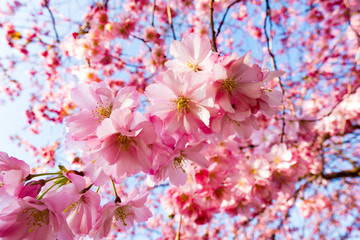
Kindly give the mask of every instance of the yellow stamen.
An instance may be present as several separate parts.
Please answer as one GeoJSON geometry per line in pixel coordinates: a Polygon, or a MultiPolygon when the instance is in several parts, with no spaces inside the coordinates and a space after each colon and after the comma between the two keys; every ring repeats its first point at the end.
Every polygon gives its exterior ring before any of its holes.
{"type": "Polygon", "coordinates": [[[189,110],[189,104],[190,100],[188,98],[181,96],[183,97],[179,97],[176,101],[175,100],[176,106],[178,113],[187,113],[189,110]]]}
{"type": "Polygon", "coordinates": [[[130,137],[124,135],[118,134],[118,137],[115,144],[116,144],[117,148],[121,148],[122,153],[124,151],[128,151],[130,147],[132,142],[134,142],[134,140],[130,137]]]}
{"type": "Polygon", "coordinates": [[[129,206],[120,206],[122,207],[118,207],[114,212],[114,216],[113,214],[115,221],[121,220],[122,221],[124,226],[127,226],[126,222],[125,221],[125,220],[127,217],[132,215],[132,211],[131,213],[130,208],[129,206]]]}
{"type": "Polygon", "coordinates": [[[187,65],[191,70],[195,72],[202,71],[202,70],[198,65],[191,62],[188,62],[187,65]]]}
{"type": "Polygon", "coordinates": [[[101,121],[107,118],[111,118],[110,117],[112,111],[113,105],[111,104],[107,101],[105,105],[101,100],[97,105],[95,110],[92,111],[92,114],[94,118],[99,118],[99,121],[101,121]]]}
{"type": "Polygon", "coordinates": [[[185,165],[184,159],[181,155],[181,157],[178,157],[174,158],[173,162],[172,163],[172,167],[175,169],[180,169],[185,173],[184,167],[185,165]]]}
{"type": "Polygon", "coordinates": [[[224,80],[222,84],[221,90],[225,90],[229,93],[233,93],[232,92],[237,89],[239,84],[233,79],[235,78],[231,78],[224,80]]]}
{"type": "Polygon", "coordinates": [[[35,227],[42,227],[43,224],[48,225],[49,223],[49,211],[50,210],[46,209],[42,211],[39,210],[34,208],[32,208],[25,210],[25,214],[26,212],[28,215],[28,217],[26,219],[28,220],[27,225],[33,226],[29,229],[29,231],[30,233],[34,231],[35,227]]]}

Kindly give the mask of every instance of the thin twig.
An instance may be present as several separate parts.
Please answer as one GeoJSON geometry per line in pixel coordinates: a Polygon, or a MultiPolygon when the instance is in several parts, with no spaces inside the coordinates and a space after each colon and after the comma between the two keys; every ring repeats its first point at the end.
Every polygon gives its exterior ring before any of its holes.
{"type": "Polygon", "coordinates": [[[45,1],[45,6],[49,13],[52,20],[52,24],[54,32],[55,32],[56,40],[57,43],[61,43],[60,42],[59,36],[56,29],[56,24],[54,16],[51,10],[50,9],[49,4],[48,6],[48,1],[45,1]]]}
{"type": "Polygon", "coordinates": [[[136,35],[132,35],[130,36],[141,41],[145,44],[150,51],[151,53],[152,49],[148,44],[148,42],[144,39],[140,37],[134,36],[136,35]]]}
{"type": "MultiPolygon", "coordinates": [[[[264,30],[266,38],[268,52],[273,62],[274,69],[277,70],[279,70],[278,69],[275,57],[272,51],[272,39],[271,35],[272,27],[271,14],[271,10],[269,0],[266,0],[266,16],[264,22],[264,30]],[[267,33],[266,24],[267,26],[267,20],[269,20],[269,26],[270,34],[267,33]]],[[[285,104],[283,101],[282,106],[282,130],[280,142],[282,143],[284,138],[285,132],[285,124],[286,126],[285,119],[285,104]]],[[[286,92],[284,86],[281,81],[281,79],[279,76],[279,84],[281,88],[282,91],[282,95],[285,96],[286,92]]]]}
{"type": "Polygon", "coordinates": [[[152,11],[151,25],[154,26],[154,18],[156,7],[156,0],[153,0],[152,11]]]}
{"type": "Polygon", "coordinates": [[[212,39],[212,50],[215,52],[217,52],[216,39],[214,27],[214,21],[213,16],[214,10],[213,6],[214,0],[211,0],[210,3],[210,24],[212,39]]]}
{"type": "Polygon", "coordinates": [[[176,40],[176,37],[173,25],[172,17],[171,8],[170,9],[169,5],[167,5],[167,11],[169,24],[171,28],[173,36],[173,39],[176,40]]]}
{"type": "Polygon", "coordinates": [[[225,21],[225,19],[231,7],[237,3],[238,3],[242,0],[237,0],[233,2],[227,7],[227,8],[224,14],[217,30],[216,35],[215,37],[219,37],[217,36],[219,35],[221,31],[221,27],[222,27],[225,21]]]}
{"type": "Polygon", "coordinates": [[[182,217],[180,214],[180,218],[178,227],[175,240],[180,240],[180,233],[182,221],[182,217]]]}

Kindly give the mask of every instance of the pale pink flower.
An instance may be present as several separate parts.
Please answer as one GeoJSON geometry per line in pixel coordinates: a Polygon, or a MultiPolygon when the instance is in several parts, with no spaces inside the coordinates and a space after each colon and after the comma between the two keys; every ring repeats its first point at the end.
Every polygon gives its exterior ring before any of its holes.
{"type": "Polygon", "coordinates": [[[182,133],[193,134],[197,134],[199,129],[206,131],[206,128],[209,127],[210,121],[210,110],[213,106],[213,99],[208,96],[206,79],[194,76],[190,73],[184,75],[180,75],[170,70],[156,78],[156,82],[150,85],[146,89],[146,94],[151,102],[148,111],[160,117],[164,121],[165,131],[166,134],[170,135],[178,131],[182,133]]]}
{"type": "Polygon", "coordinates": [[[100,206],[100,196],[96,193],[88,189],[80,198],[80,199],[70,204],[70,206],[64,210],[66,218],[68,224],[71,228],[74,233],[78,235],[87,235],[92,229],[97,219],[98,215],[98,209],[100,206]]]}
{"type": "Polygon", "coordinates": [[[65,218],[62,212],[56,211],[46,202],[37,200],[31,197],[26,197],[22,199],[19,199],[3,211],[0,215],[0,237],[5,240],[16,239],[49,239],[70,240],[74,237],[70,229],[65,220],[65,218]]]}
{"type": "Polygon", "coordinates": [[[263,94],[264,83],[262,82],[263,78],[263,74],[260,67],[255,64],[251,65],[247,64],[247,58],[250,58],[250,52],[242,57],[227,64],[225,67],[219,64],[214,64],[214,78],[215,80],[213,86],[217,92],[216,99],[216,103],[218,103],[222,109],[228,113],[231,118],[237,121],[242,121],[251,115],[251,108],[257,105],[256,99],[260,98],[263,94]]]}
{"type": "Polygon", "coordinates": [[[99,83],[93,82],[89,84],[81,83],[72,92],[72,98],[75,104],[82,110],[69,117],[66,121],[69,128],[69,136],[76,141],[84,141],[95,137],[97,127],[100,125],[103,120],[109,118],[113,110],[117,109],[128,108],[134,109],[139,105],[140,101],[139,95],[133,87],[127,87],[120,89],[116,96],[107,84],[103,82],[99,83]]]}
{"type": "Polygon", "coordinates": [[[168,157],[168,161],[162,166],[161,165],[157,174],[160,179],[164,180],[167,178],[169,178],[170,183],[176,186],[181,186],[186,183],[188,178],[186,170],[187,166],[192,162],[203,168],[208,168],[209,164],[208,160],[205,158],[201,152],[205,146],[206,142],[200,142],[195,144],[191,144],[186,145],[187,143],[187,137],[183,136],[177,143],[174,147],[173,153],[168,157]]]}
{"type": "Polygon", "coordinates": [[[170,48],[170,54],[176,59],[167,61],[165,64],[168,68],[174,71],[182,73],[183,72],[211,72],[214,63],[211,57],[215,53],[212,53],[210,41],[209,37],[201,37],[195,34],[189,34],[185,35],[181,41],[172,41],[170,48]]]}
{"type": "Polygon", "coordinates": [[[243,171],[248,173],[247,175],[251,178],[253,178],[255,184],[264,185],[268,183],[271,175],[270,168],[269,164],[268,164],[267,160],[260,156],[253,156],[245,160],[243,160],[244,164],[240,166],[243,171]]]}
{"type": "Polygon", "coordinates": [[[14,157],[9,157],[7,153],[3,152],[0,152],[0,197],[5,194],[6,195],[15,196],[23,187],[25,182],[25,178],[29,175],[30,171],[30,167],[25,162],[14,157]]]}
{"type": "Polygon", "coordinates": [[[95,239],[99,239],[107,236],[111,229],[112,224],[114,223],[118,229],[123,230],[132,227],[135,221],[139,223],[147,221],[152,215],[149,209],[144,205],[146,201],[147,197],[149,193],[145,192],[138,194],[135,192],[133,192],[126,201],[119,203],[110,202],[104,205],[102,209],[99,217],[96,222],[90,235],[95,237],[95,239]]]}
{"type": "Polygon", "coordinates": [[[148,172],[151,168],[151,163],[149,159],[150,152],[149,145],[155,142],[156,136],[153,125],[148,121],[138,112],[133,112],[128,108],[123,109],[117,109],[113,111],[111,117],[104,120],[97,130],[97,135],[102,142],[99,152],[104,159],[111,165],[115,165],[116,173],[116,178],[125,176],[130,176],[141,171],[148,172]]]}
{"type": "Polygon", "coordinates": [[[291,150],[287,149],[286,145],[284,143],[280,143],[282,144],[273,145],[270,152],[270,156],[269,157],[273,167],[277,170],[282,170],[286,171],[287,170],[296,163],[296,160],[292,158],[292,155],[291,150]]]}

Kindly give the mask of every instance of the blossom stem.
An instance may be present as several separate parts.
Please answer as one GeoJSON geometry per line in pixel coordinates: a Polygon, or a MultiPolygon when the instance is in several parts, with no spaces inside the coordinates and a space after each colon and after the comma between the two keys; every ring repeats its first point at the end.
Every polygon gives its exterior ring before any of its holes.
{"type": "Polygon", "coordinates": [[[46,193],[50,191],[53,187],[57,185],[58,183],[55,182],[55,183],[46,190],[38,197],[36,198],[39,200],[41,200],[46,193]]]}
{"type": "Polygon", "coordinates": [[[61,174],[60,170],[59,172],[53,173],[49,173],[33,174],[29,174],[25,179],[25,181],[31,180],[33,178],[41,176],[54,175],[61,174]]]}
{"type": "Polygon", "coordinates": [[[213,6],[214,0],[211,0],[210,3],[210,23],[212,39],[212,50],[215,52],[217,52],[216,39],[214,27],[214,21],[213,16],[214,10],[213,6]]]}
{"type": "Polygon", "coordinates": [[[182,215],[180,215],[180,218],[178,227],[175,240],[180,240],[180,233],[182,221],[182,215]]]}
{"type": "Polygon", "coordinates": [[[121,200],[117,193],[114,181],[113,181],[112,177],[110,177],[111,179],[112,184],[115,196],[115,198],[114,202],[117,203],[121,203],[121,200]]]}

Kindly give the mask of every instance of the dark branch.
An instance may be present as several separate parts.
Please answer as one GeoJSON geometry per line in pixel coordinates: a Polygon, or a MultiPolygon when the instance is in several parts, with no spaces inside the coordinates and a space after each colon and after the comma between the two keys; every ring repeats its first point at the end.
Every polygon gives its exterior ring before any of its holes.
{"type": "Polygon", "coordinates": [[[217,30],[215,38],[216,37],[218,37],[219,33],[220,35],[222,25],[224,24],[225,20],[226,17],[231,7],[237,3],[241,1],[242,0],[237,0],[233,2],[227,7],[227,8],[224,14],[217,30]]]}
{"type": "Polygon", "coordinates": [[[152,10],[151,25],[154,26],[154,18],[156,7],[156,0],[153,0],[152,10]]]}
{"type": "Polygon", "coordinates": [[[212,39],[212,50],[215,52],[217,52],[216,39],[214,27],[214,21],[213,16],[214,10],[213,6],[214,0],[211,0],[210,3],[210,24],[212,39]]]}
{"type": "MultiPolygon", "coordinates": [[[[272,40],[271,33],[272,29],[271,10],[269,0],[266,0],[266,16],[264,22],[264,30],[266,38],[268,52],[273,62],[273,63],[275,70],[278,70],[277,63],[274,55],[272,51],[272,40]],[[267,20],[269,20],[269,31],[270,33],[268,34],[266,26],[267,24],[267,20]]],[[[282,143],[284,138],[285,132],[285,105],[283,102],[282,107],[282,130],[280,142],[282,143]]],[[[285,90],[284,86],[281,81],[280,76],[279,78],[279,84],[281,88],[283,96],[285,96],[286,91],[285,90]]]]}
{"type": "Polygon", "coordinates": [[[147,41],[145,39],[132,35],[131,34],[132,37],[141,41],[145,44],[150,51],[151,53],[152,50],[150,46],[149,46],[147,41]]]}
{"type": "Polygon", "coordinates": [[[56,24],[54,16],[51,10],[50,9],[49,4],[48,6],[48,1],[45,1],[45,6],[49,13],[52,20],[52,24],[54,32],[55,32],[56,40],[57,43],[61,43],[60,42],[59,36],[56,29],[56,24]]]}
{"type": "Polygon", "coordinates": [[[324,174],[323,173],[322,178],[330,180],[331,179],[343,178],[350,177],[360,177],[360,168],[358,167],[350,170],[347,170],[339,172],[331,173],[328,174],[324,174]]]}
{"type": "Polygon", "coordinates": [[[176,37],[173,25],[172,16],[171,9],[168,5],[167,8],[168,19],[172,32],[174,41],[175,39],[176,41],[176,37]]]}

